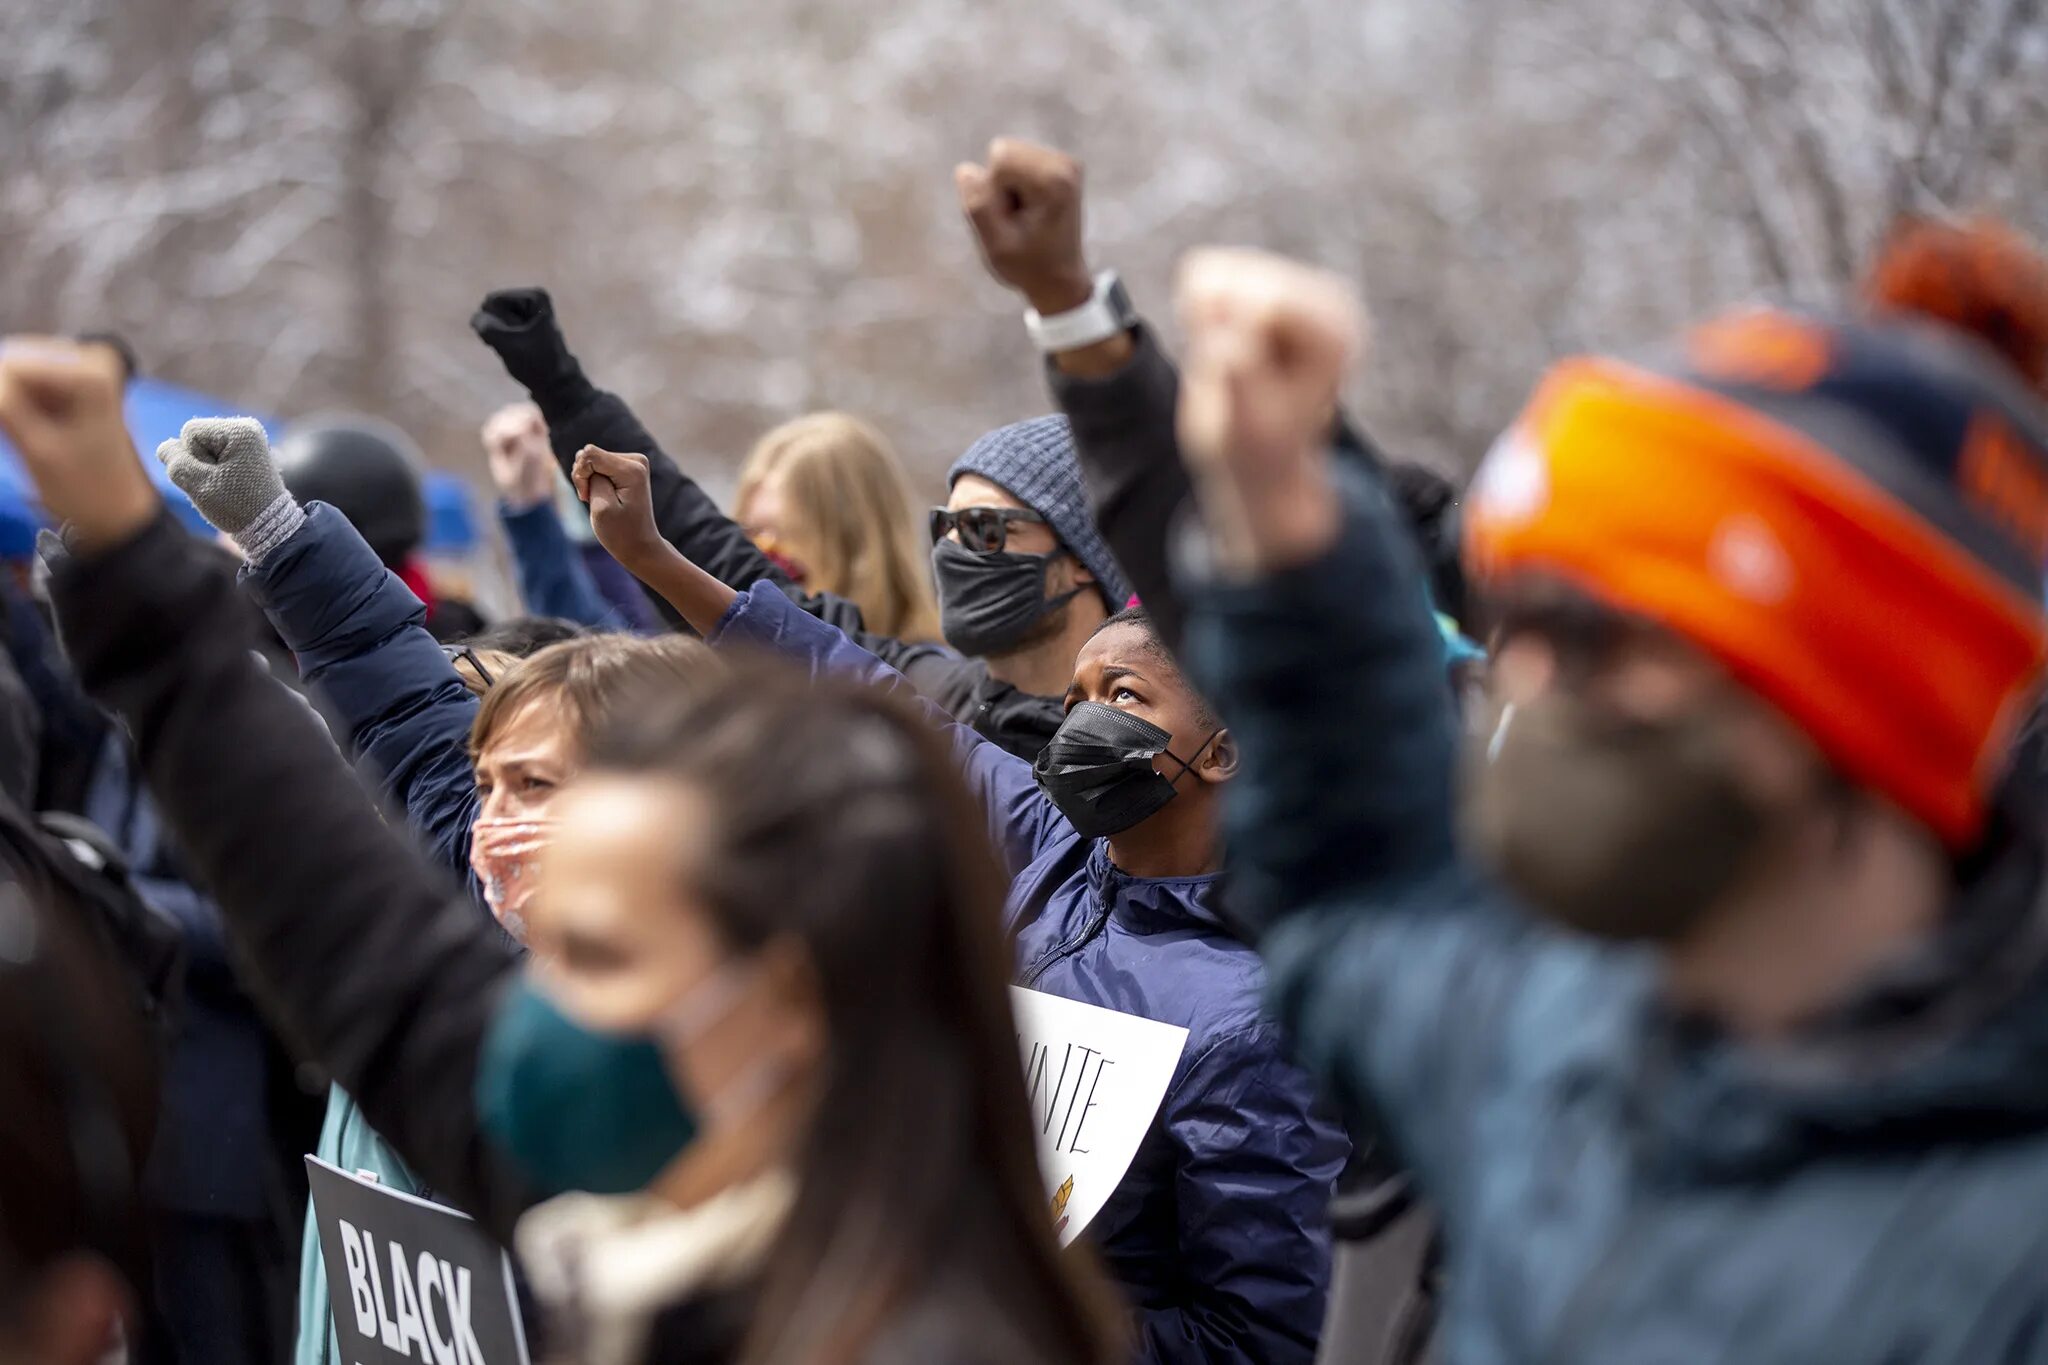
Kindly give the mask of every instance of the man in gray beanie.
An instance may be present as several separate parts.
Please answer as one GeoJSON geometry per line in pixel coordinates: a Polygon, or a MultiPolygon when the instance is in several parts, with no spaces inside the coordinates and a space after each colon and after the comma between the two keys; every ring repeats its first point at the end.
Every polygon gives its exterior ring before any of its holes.
{"type": "Polygon", "coordinates": [[[1069,426],[1065,416],[1045,416],[998,429],[977,440],[951,467],[948,506],[933,511],[934,563],[944,638],[964,655],[984,660],[992,677],[1032,696],[1057,698],[1066,691],[1080,647],[1104,620],[1129,603],[1131,590],[1090,516],[1069,426]]]}

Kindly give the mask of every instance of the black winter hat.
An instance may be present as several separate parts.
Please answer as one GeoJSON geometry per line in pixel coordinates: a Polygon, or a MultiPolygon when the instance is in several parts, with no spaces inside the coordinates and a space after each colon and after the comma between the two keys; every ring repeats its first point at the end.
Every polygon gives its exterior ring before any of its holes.
{"type": "Polygon", "coordinates": [[[349,415],[312,418],[291,426],[275,450],[277,465],[288,489],[300,503],[319,500],[344,514],[387,566],[396,567],[417,547],[425,535],[426,513],[420,470],[423,460],[417,446],[395,426],[376,418],[349,415]]]}

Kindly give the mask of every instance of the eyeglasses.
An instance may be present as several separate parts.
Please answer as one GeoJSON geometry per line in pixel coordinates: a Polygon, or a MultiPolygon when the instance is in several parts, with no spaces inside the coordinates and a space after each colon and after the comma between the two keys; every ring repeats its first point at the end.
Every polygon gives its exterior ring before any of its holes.
{"type": "Polygon", "coordinates": [[[487,690],[495,685],[495,678],[485,666],[476,651],[470,645],[441,645],[442,652],[452,665],[459,662],[466,662],[475,673],[483,687],[487,690]]]}
{"type": "Polygon", "coordinates": [[[931,509],[930,520],[932,542],[936,544],[950,533],[957,532],[960,543],[966,548],[985,553],[993,553],[1005,550],[1011,523],[1044,524],[1045,518],[1032,510],[989,507],[969,507],[956,510],[941,507],[931,509]]]}

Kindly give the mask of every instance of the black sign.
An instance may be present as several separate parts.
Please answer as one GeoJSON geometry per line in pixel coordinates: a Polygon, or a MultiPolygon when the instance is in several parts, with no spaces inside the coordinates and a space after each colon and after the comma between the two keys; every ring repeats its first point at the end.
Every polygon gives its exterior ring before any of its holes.
{"type": "Polygon", "coordinates": [[[497,1245],[464,1215],[357,1177],[310,1156],[307,1163],[334,1324],[343,1365],[528,1365],[528,1354],[514,1294],[509,1260],[497,1245]]]}

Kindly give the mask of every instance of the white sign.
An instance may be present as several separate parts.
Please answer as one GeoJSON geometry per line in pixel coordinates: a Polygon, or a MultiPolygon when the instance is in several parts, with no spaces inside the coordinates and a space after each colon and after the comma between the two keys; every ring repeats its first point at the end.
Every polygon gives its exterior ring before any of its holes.
{"type": "Polygon", "coordinates": [[[1024,1062],[1030,1111],[1061,1245],[1073,1241],[1105,1205],[1127,1171],[1168,1090],[1187,1037],[1187,1029],[1018,987],[1010,988],[1024,1062]]]}

